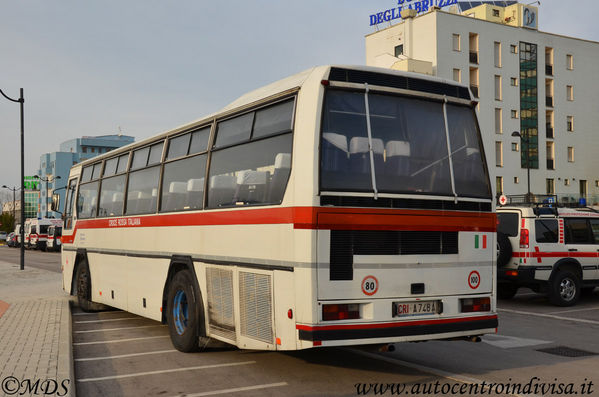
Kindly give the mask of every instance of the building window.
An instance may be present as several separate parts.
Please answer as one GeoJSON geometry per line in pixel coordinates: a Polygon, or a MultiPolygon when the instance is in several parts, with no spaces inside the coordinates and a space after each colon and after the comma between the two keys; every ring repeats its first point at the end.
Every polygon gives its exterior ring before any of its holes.
{"type": "Polygon", "coordinates": [[[524,42],[520,42],[519,52],[520,68],[520,79],[519,83],[520,95],[520,109],[519,113],[520,125],[520,133],[528,139],[521,151],[521,167],[526,168],[539,169],[539,150],[538,127],[538,90],[537,81],[538,61],[537,52],[538,48],[536,44],[524,42]]]}
{"type": "Polygon", "coordinates": [[[574,162],[574,147],[569,147],[567,148],[568,162],[574,162]]]}
{"type": "Polygon", "coordinates": [[[397,57],[404,54],[404,48],[403,44],[401,44],[396,46],[395,45],[394,54],[395,52],[395,57],[397,57]]]}
{"type": "Polygon", "coordinates": [[[519,144],[515,142],[512,142],[511,147],[512,147],[512,151],[518,152],[519,150],[519,144]]]}
{"type": "Polygon", "coordinates": [[[550,170],[554,170],[555,168],[554,153],[554,142],[550,141],[546,142],[547,169],[550,170]]]}
{"type": "Polygon", "coordinates": [[[492,13],[493,17],[500,17],[500,10],[498,9],[492,9],[492,13]]]}
{"type": "Polygon", "coordinates": [[[518,110],[516,110],[512,109],[511,112],[511,118],[514,119],[518,119],[518,110]]]}
{"type": "Polygon", "coordinates": [[[513,44],[511,45],[510,46],[510,53],[517,54],[517,52],[518,46],[513,44]]]}
{"type": "Polygon", "coordinates": [[[497,176],[496,179],[496,192],[498,195],[503,194],[503,177],[499,176],[497,176]]]}
{"type": "Polygon", "coordinates": [[[478,64],[479,62],[478,56],[479,42],[479,35],[475,33],[470,33],[469,36],[469,57],[470,63],[478,64]]]}
{"type": "Polygon", "coordinates": [[[499,102],[502,98],[501,85],[501,76],[497,75],[495,75],[495,100],[499,100],[499,102]]]}
{"type": "Polygon", "coordinates": [[[82,149],[82,153],[87,153],[87,147],[83,146],[82,149]]]}
{"type": "Polygon", "coordinates": [[[568,115],[567,118],[567,130],[568,132],[572,132],[574,131],[573,122],[573,116],[568,115]]]}
{"type": "Polygon", "coordinates": [[[470,88],[474,97],[478,98],[480,94],[479,89],[478,68],[475,68],[471,67],[470,70],[470,88]]]}
{"type": "Polygon", "coordinates": [[[91,149],[91,153],[95,153],[95,147],[92,147],[91,149]]]}
{"type": "Polygon", "coordinates": [[[567,69],[569,70],[573,70],[573,55],[569,54],[567,54],[566,58],[567,69]]]}
{"type": "Polygon", "coordinates": [[[570,186],[570,181],[567,177],[565,180],[564,178],[564,185],[566,186],[570,186]]]}
{"type": "Polygon", "coordinates": [[[500,108],[495,108],[495,133],[497,134],[501,134],[503,133],[502,124],[502,109],[500,108]]]}
{"type": "Polygon", "coordinates": [[[517,86],[518,84],[518,79],[514,77],[512,77],[511,76],[510,81],[511,86],[517,86]]]}
{"type": "Polygon", "coordinates": [[[461,69],[454,68],[453,71],[453,80],[457,82],[461,82],[461,69]]]}
{"type": "Polygon", "coordinates": [[[546,181],[546,186],[547,194],[551,195],[555,194],[555,183],[554,179],[550,178],[547,178],[546,181]]]}
{"type": "Polygon", "coordinates": [[[514,184],[519,184],[519,177],[515,176],[514,179],[514,184]]]}
{"type": "Polygon", "coordinates": [[[502,142],[499,141],[495,143],[496,162],[496,166],[499,167],[503,167],[503,151],[502,142]]]}
{"type": "Polygon", "coordinates": [[[494,65],[499,68],[502,66],[501,59],[501,43],[499,42],[494,42],[494,65]]]}
{"type": "Polygon", "coordinates": [[[567,86],[567,99],[568,101],[572,101],[574,100],[573,87],[574,86],[568,85],[567,86]]]}
{"type": "Polygon", "coordinates": [[[596,180],[595,182],[595,186],[598,187],[599,187],[599,180],[596,180]]]}
{"type": "Polygon", "coordinates": [[[461,51],[460,40],[460,35],[458,34],[453,34],[453,50],[456,51],[461,51]]]}

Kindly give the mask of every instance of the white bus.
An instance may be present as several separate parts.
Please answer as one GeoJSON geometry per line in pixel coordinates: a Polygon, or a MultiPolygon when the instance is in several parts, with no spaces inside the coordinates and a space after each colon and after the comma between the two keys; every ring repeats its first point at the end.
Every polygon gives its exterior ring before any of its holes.
{"type": "Polygon", "coordinates": [[[181,351],[196,351],[209,337],[248,349],[291,350],[323,346],[377,344],[438,339],[477,339],[481,334],[497,332],[494,259],[496,222],[481,137],[468,87],[448,81],[385,69],[321,65],[246,94],[216,114],[73,166],[68,180],[62,254],[64,291],[76,295],[84,311],[105,304],[168,324],[173,345],[181,351]]]}

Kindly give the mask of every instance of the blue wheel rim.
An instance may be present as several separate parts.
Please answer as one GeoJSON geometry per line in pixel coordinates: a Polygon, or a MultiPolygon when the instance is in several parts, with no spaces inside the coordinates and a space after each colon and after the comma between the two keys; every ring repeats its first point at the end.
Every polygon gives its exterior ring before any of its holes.
{"type": "Polygon", "coordinates": [[[180,335],[184,333],[187,327],[188,319],[188,307],[187,296],[183,290],[178,290],[175,295],[173,305],[173,315],[176,332],[180,335]]]}

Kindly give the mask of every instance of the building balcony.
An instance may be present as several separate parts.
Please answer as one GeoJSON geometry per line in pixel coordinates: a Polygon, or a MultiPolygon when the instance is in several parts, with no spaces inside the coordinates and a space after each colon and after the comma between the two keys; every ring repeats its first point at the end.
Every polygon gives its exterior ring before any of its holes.
{"type": "Polygon", "coordinates": [[[479,98],[479,86],[477,85],[470,85],[470,90],[471,88],[472,93],[475,98],[479,98]]]}
{"type": "Polygon", "coordinates": [[[550,170],[554,170],[555,168],[554,159],[547,159],[547,169],[550,170]]]}
{"type": "Polygon", "coordinates": [[[553,65],[546,65],[545,67],[545,71],[546,75],[551,76],[553,76],[553,65]]]}
{"type": "Polygon", "coordinates": [[[554,139],[554,129],[552,125],[551,124],[547,124],[546,127],[546,138],[554,139]]]}
{"type": "Polygon", "coordinates": [[[470,63],[478,64],[478,52],[470,51],[469,56],[470,63]]]}
{"type": "Polygon", "coordinates": [[[553,97],[551,96],[547,96],[546,99],[546,106],[549,107],[553,107],[553,97]]]}

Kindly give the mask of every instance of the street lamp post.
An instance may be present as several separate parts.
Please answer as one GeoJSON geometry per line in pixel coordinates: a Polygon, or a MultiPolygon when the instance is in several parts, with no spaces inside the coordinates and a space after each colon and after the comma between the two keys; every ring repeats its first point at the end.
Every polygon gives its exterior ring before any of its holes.
{"type": "Polygon", "coordinates": [[[25,255],[24,238],[25,212],[25,197],[24,174],[24,92],[23,88],[20,88],[20,96],[18,99],[14,99],[8,96],[0,89],[0,94],[10,101],[15,102],[20,104],[20,126],[21,154],[21,217],[20,234],[21,238],[20,251],[20,270],[24,270],[24,259],[25,255]]]}
{"type": "Polygon", "coordinates": [[[521,141],[521,148],[523,148],[522,142],[526,142],[526,157],[527,179],[527,194],[526,199],[529,200],[531,199],[530,178],[530,167],[529,158],[530,154],[529,149],[529,140],[527,136],[526,138],[517,131],[515,131],[510,135],[514,137],[519,137],[521,141]]]}
{"type": "Polygon", "coordinates": [[[54,181],[61,178],[60,176],[56,176],[53,178],[44,178],[40,176],[36,175],[33,177],[42,181],[46,182],[46,188],[45,193],[46,191],[45,202],[45,207],[46,209],[45,218],[48,218],[48,185],[49,181],[54,181]]]}
{"type": "Polygon", "coordinates": [[[20,188],[14,187],[11,188],[5,185],[4,185],[1,187],[9,190],[13,192],[13,204],[12,209],[13,207],[13,220],[16,224],[16,205],[15,192],[18,190],[20,190],[20,188]]]}

